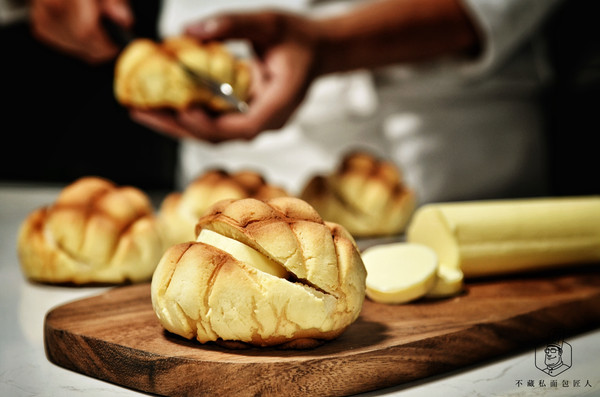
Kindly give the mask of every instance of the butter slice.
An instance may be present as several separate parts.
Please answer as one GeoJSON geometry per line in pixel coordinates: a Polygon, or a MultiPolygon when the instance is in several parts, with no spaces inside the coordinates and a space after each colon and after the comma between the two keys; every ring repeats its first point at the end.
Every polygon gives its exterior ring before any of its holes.
{"type": "Polygon", "coordinates": [[[288,275],[288,271],[284,267],[253,248],[236,240],[207,229],[202,229],[196,241],[201,242],[212,246],[228,253],[237,260],[253,267],[261,271],[284,279],[288,275]]]}
{"type": "Polygon", "coordinates": [[[366,283],[366,295],[372,300],[379,303],[398,304],[409,302],[425,296],[435,285],[438,268],[438,260],[435,251],[425,245],[409,243],[394,243],[370,247],[361,254],[367,272],[366,283]]]}

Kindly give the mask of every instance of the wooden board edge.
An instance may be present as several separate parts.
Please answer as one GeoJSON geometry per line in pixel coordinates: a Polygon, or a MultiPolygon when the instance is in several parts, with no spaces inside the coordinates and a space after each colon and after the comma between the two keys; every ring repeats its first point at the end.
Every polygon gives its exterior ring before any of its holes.
{"type": "Polygon", "coordinates": [[[83,335],[76,335],[66,330],[54,328],[47,314],[44,329],[44,345],[48,360],[61,367],[124,387],[148,393],[173,396],[196,395],[276,395],[299,396],[309,394],[315,396],[344,396],[394,386],[445,373],[504,355],[512,354],[559,337],[565,337],[600,326],[600,294],[523,314],[494,323],[477,323],[451,333],[388,348],[375,352],[366,352],[334,358],[316,358],[303,361],[301,367],[288,362],[258,364],[254,363],[206,362],[178,357],[163,356],[111,343],[83,335]],[[558,315],[565,326],[559,329],[555,326],[558,315]]]}

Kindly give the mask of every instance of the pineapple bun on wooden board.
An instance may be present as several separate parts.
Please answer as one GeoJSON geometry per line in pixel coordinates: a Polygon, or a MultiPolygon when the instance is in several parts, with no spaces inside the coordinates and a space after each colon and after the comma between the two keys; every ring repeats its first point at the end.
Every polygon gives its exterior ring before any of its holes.
{"type": "Polygon", "coordinates": [[[151,294],[154,311],[165,329],[183,337],[205,343],[213,341],[231,347],[264,346],[277,346],[285,348],[310,348],[337,337],[358,318],[364,300],[366,272],[354,239],[342,226],[325,222],[313,208],[303,200],[292,197],[282,197],[263,201],[251,198],[219,201],[199,220],[196,230],[198,240],[171,246],[163,256],[152,279],[151,294]]]}

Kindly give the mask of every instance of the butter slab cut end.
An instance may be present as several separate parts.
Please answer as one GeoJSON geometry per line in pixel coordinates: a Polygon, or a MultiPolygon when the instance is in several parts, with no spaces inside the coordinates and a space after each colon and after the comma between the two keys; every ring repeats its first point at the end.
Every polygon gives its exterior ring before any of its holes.
{"type": "Polygon", "coordinates": [[[461,269],[459,244],[454,234],[452,225],[449,225],[447,220],[440,206],[431,204],[419,208],[414,215],[407,229],[406,238],[408,243],[421,244],[429,247],[434,250],[437,255],[440,266],[443,266],[455,269],[461,269]]]}
{"type": "Polygon", "coordinates": [[[366,295],[372,300],[379,303],[398,304],[409,302],[425,296],[433,287],[436,281],[438,266],[438,259],[436,253],[430,248],[423,245],[411,243],[394,243],[371,247],[363,252],[362,257],[367,272],[366,283],[366,295]]]}

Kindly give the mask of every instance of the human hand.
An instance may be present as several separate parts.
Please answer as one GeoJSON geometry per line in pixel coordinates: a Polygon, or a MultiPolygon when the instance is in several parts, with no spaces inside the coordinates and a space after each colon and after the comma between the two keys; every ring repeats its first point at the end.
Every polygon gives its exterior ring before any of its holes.
{"type": "Polygon", "coordinates": [[[101,21],[103,17],[111,18],[115,23],[129,28],[133,23],[133,16],[129,4],[129,0],[31,0],[30,20],[32,32],[39,40],[58,49],[59,50],[93,64],[101,63],[114,58],[120,49],[110,39],[103,27],[101,21]]]}
{"type": "Polygon", "coordinates": [[[281,12],[258,12],[243,14],[224,14],[210,18],[187,27],[184,33],[201,41],[236,39],[247,39],[252,45],[257,57],[251,62],[252,80],[248,111],[244,113],[227,113],[215,116],[210,115],[200,108],[194,108],[178,112],[131,110],[131,117],[138,122],[158,131],[182,138],[190,137],[211,142],[218,142],[237,139],[250,140],[263,131],[281,128],[287,122],[304,98],[310,84],[314,78],[315,55],[317,43],[317,37],[311,21],[300,16],[281,12]]]}

